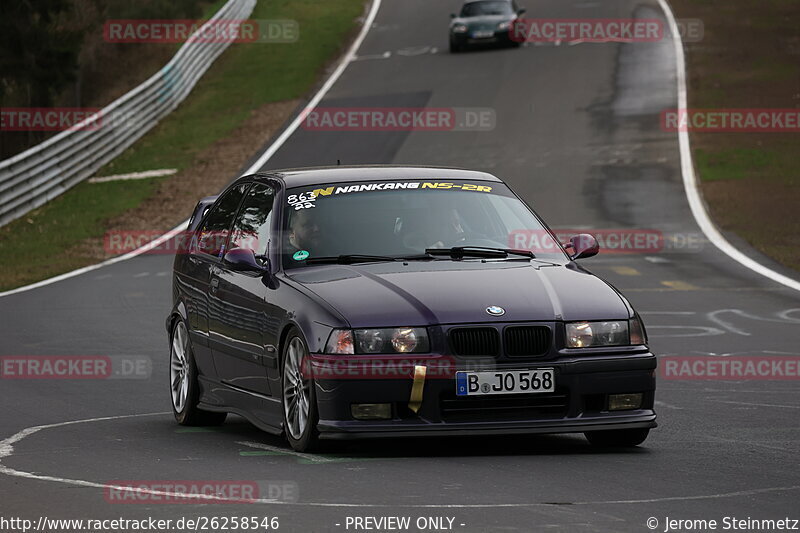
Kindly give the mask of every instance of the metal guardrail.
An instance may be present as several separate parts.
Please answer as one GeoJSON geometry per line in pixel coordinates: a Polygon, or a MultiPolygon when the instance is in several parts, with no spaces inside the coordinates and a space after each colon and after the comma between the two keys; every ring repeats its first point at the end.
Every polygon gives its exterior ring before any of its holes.
{"type": "MultiPolygon", "coordinates": [[[[19,154],[0,162],[0,226],[5,224],[44,204],[91,175],[134,143],[183,101],[199,79],[231,42],[192,42],[191,37],[161,70],[146,81],[82,122],[19,154]]],[[[228,21],[246,19],[252,12],[257,0],[229,0],[206,24],[219,20],[228,21]]]]}

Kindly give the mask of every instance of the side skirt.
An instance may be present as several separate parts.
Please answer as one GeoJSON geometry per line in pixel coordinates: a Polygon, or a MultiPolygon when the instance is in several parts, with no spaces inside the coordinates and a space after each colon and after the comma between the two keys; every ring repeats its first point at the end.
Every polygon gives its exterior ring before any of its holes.
{"type": "Polygon", "coordinates": [[[201,377],[200,380],[202,392],[201,397],[217,399],[217,403],[209,403],[201,400],[198,405],[200,409],[215,412],[229,412],[243,417],[259,429],[271,434],[278,435],[283,434],[283,421],[282,404],[280,399],[266,396],[230,385],[209,380],[201,377]]]}

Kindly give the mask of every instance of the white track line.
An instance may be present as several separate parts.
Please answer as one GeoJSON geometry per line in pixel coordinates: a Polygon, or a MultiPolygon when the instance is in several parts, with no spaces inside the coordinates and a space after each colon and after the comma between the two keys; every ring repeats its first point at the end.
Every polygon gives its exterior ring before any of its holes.
{"type": "MultiPolygon", "coordinates": [[[[683,183],[690,208],[697,223],[707,238],[721,251],[745,267],[774,281],[800,292],[800,281],[796,280],[767,268],[738,250],[726,240],[713,223],[707,213],[699,190],[693,164],[688,131],[678,131],[683,183]]],[[[688,108],[687,97],[685,59],[683,46],[676,20],[667,0],[658,0],[660,6],[664,12],[672,34],[677,66],[676,71],[678,88],[678,110],[684,110],[688,108]]]]}
{"type": "MultiPolygon", "coordinates": [[[[243,175],[254,173],[262,167],[299,127],[307,114],[315,108],[342,74],[349,63],[356,57],[356,53],[366,36],[373,23],[381,4],[381,0],[372,0],[372,4],[362,26],[360,32],[340,61],[337,67],[324,84],[288,127],[281,134],[249,168],[244,171],[243,175]]],[[[161,244],[180,232],[189,223],[187,219],[165,234],[144,246],[123,255],[95,264],[28,285],[0,293],[0,297],[7,296],[41,287],[91,271],[136,257],[161,244]]]]}
{"type": "Polygon", "coordinates": [[[326,463],[333,462],[336,460],[320,456],[299,452],[292,449],[284,448],[261,443],[246,441],[237,441],[236,444],[238,444],[256,449],[279,453],[282,454],[291,455],[316,463],[326,463]]]}
{"type": "Polygon", "coordinates": [[[188,223],[188,219],[163,235],[143,246],[126,254],[92,265],[74,270],[54,277],[21,287],[0,293],[0,297],[8,296],[14,294],[27,291],[73,277],[138,256],[158,246],[180,232],[183,231],[188,223]]]}
{"type": "Polygon", "coordinates": [[[138,172],[113,175],[101,177],[94,177],[87,179],[88,183],[103,183],[115,181],[135,180],[172,175],[177,173],[179,169],[161,169],[157,170],[153,170],[138,172]]]}
{"type": "Polygon", "coordinates": [[[758,407],[780,408],[795,409],[800,409],[800,406],[793,405],[773,404],[754,403],[746,402],[729,401],[723,400],[709,399],[706,401],[711,401],[721,403],[736,405],[740,405],[758,407]]]}
{"type": "MultiPolygon", "coordinates": [[[[551,507],[559,504],[542,502],[519,503],[451,504],[363,504],[347,502],[292,502],[270,499],[254,499],[247,502],[255,504],[267,504],[330,508],[422,508],[445,509],[514,508],[551,507]]],[[[222,497],[180,493],[135,487],[111,485],[90,481],[57,477],[16,470],[0,464],[0,474],[21,478],[55,482],[69,485],[106,490],[111,489],[120,491],[164,497],[177,498],[208,499],[209,503],[236,502],[241,503],[241,499],[232,499],[222,497]]],[[[702,495],[678,496],[644,499],[568,502],[572,505],[648,504],[672,501],[686,501],[755,496],[755,495],[800,490],[800,485],[778,487],[770,487],[702,495]]],[[[164,412],[103,417],[57,423],[26,428],[0,442],[0,460],[13,455],[13,445],[33,434],[43,430],[84,423],[91,423],[146,416],[163,416],[171,413],[164,412]]]]}
{"type": "Polygon", "coordinates": [[[27,437],[42,430],[49,429],[78,424],[114,420],[138,417],[167,415],[170,412],[159,412],[157,413],[136,414],[128,415],[121,415],[71,421],[30,427],[22,430],[12,436],[0,441],[0,461],[13,453],[13,445],[18,442],[27,437]]]}

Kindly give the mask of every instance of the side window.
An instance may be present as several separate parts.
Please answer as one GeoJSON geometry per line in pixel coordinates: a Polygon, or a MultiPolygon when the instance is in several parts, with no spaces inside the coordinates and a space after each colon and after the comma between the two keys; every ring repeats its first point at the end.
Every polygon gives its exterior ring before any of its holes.
{"type": "Polygon", "coordinates": [[[247,184],[242,184],[226,192],[213,208],[198,235],[197,248],[200,252],[217,257],[221,257],[225,250],[225,244],[238,206],[246,189],[247,184]]]}
{"type": "Polygon", "coordinates": [[[255,184],[245,197],[235,222],[230,242],[230,248],[243,248],[252,249],[258,255],[266,254],[270,237],[270,232],[275,194],[274,189],[267,185],[255,184]]]}

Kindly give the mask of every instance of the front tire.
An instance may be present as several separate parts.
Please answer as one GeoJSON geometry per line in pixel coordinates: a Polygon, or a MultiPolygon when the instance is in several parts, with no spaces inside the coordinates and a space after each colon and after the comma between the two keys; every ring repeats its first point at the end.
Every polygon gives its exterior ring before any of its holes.
{"type": "Polygon", "coordinates": [[[176,420],[180,425],[191,426],[209,426],[220,425],[225,421],[227,413],[204,411],[198,408],[199,398],[199,391],[198,374],[192,351],[187,329],[183,319],[178,318],[174,323],[170,339],[170,385],[173,413],[176,420]]]}
{"type": "Polygon", "coordinates": [[[593,446],[606,448],[611,447],[634,447],[644,442],[648,436],[650,430],[647,428],[612,430],[587,432],[583,434],[593,446]]]}
{"type": "Polygon", "coordinates": [[[309,352],[306,343],[298,330],[292,329],[289,333],[283,351],[283,367],[281,375],[282,389],[282,400],[284,419],[284,429],[287,440],[293,449],[301,452],[310,451],[319,447],[319,434],[317,429],[318,417],[314,380],[302,370],[308,363],[309,352]]]}

